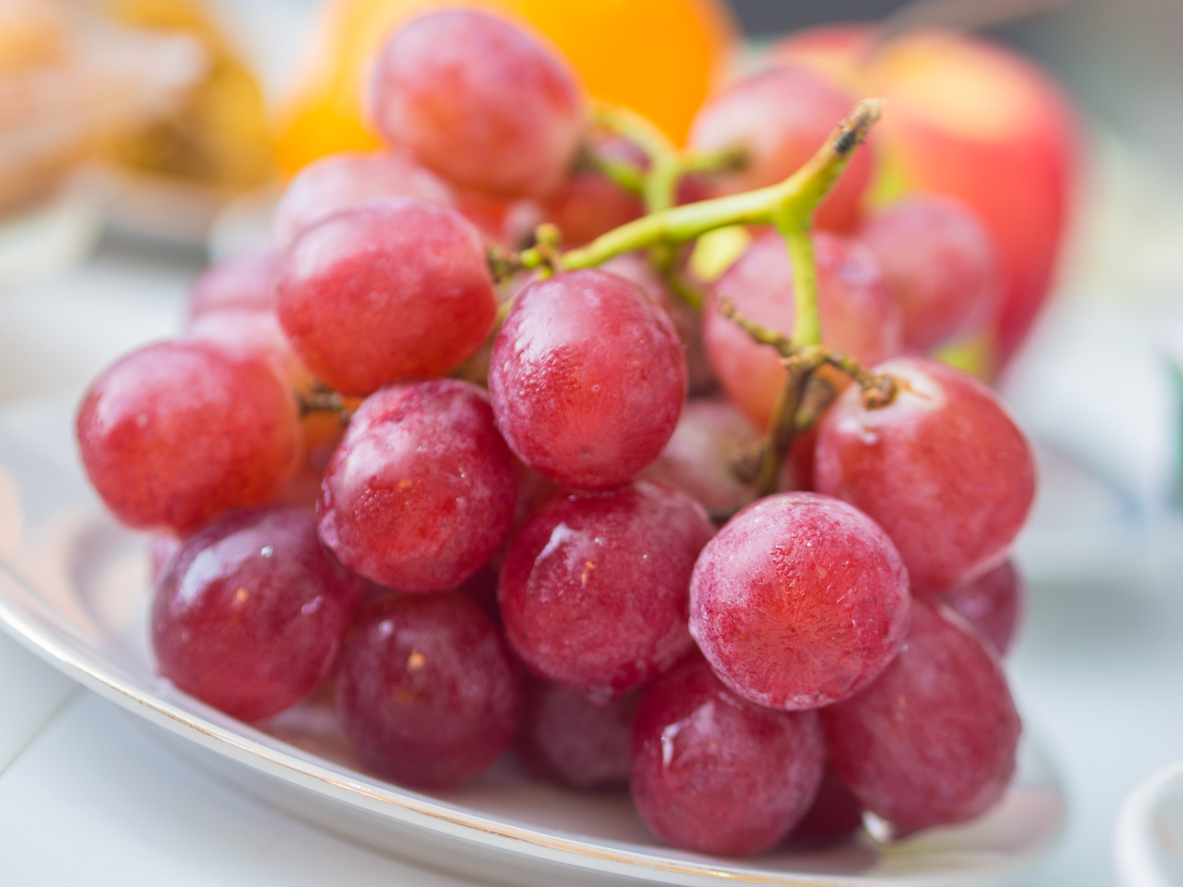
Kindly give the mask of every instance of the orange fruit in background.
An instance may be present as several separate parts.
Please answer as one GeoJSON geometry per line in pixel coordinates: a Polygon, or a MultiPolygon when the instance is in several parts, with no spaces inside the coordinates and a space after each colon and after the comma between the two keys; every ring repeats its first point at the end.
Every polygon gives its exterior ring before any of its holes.
{"type": "Polygon", "coordinates": [[[366,125],[361,97],[370,57],[384,36],[401,21],[432,8],[461,5],[482,7],[522,23],[548,38],[569,60],[593,97],[629,107],[651,120],[680,145],[700,104],[728,70],[736,30],[725,0],[469,0],[463,3],[447,3],[436,0],[331,0],[316,31],[317,39],[297,87],[278,113],[276,149],[280,167],[292,173],[312,160],[338,150],[375,148],[380,142],[366,125]]]}

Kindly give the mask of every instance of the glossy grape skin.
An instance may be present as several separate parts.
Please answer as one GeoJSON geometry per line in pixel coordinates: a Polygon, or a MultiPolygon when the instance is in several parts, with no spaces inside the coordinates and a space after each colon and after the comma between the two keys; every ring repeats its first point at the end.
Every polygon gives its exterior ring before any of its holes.
{"type": "Polygon", "coordinates": [[[651,680],[676,662],[692,645],[686,622],[687,590],[695,559],[714,531],[702,507],[680,491],[641,481],[609,493],[564,494],[547,504],[513,537],[502,567],[498,594],[507,640],[521,660],[537,675],[602,701],[616,697],[651,680]]]}
{"type": "Polygon", "coordinates": [[[734,471],[735,460],[755,452],[762,442],[760,433],[739,408],[729,401],[691,399],[686,404],[673,435],[657,459],[640,474],[643,479],[664,483],[682,490],[699,502],[714,520],[725,520],[756,499],[755,487],[741,481],[734,471]]]}
{"type": "Polygon", "coordinates": [[[337,687],[338,709],[343,727],[364,765],[378,775],[404,785],[431,788],[454,788],[482,771],[511,745],[520,711],[519,679],[512,660],[495,628],[474,603],[458,594],[447,592],[428,596],[385,595],[367,603],[347,636],[341,656],[337,687]]]}
{"type": "Polygon", "coordinates": [[[792,832],[793,844],[815,846],[831,844],[849,837],[862,826],[862,808],[858,800],[828,763],[815,799],[807,812],[792,832]]]}
{"type": "Polygon", "coordinates": [[[810,806],[822,777],[826,752],[816,712],[780,712],[762,708],[733,694],[713,673],[702,657],[692,656],[643,691],[635,718],[631,747],[630,788],[639,813],[653,833],[669,844],[688,850],[731,856],[747,855],[771,848],[786,836],[810,806]]]}
{"type": "Polygon", "coordinates": [[[296,402],[266,362],[236,358],[214,344],[196,341],[176,341],[148,346],[121,359],[93,382],[79,408],[76,427],[81,456],[89,478],[109,509],[127,526],[144,529],[167,529],[183,534],[228,508],[249,506],[269,500],[279,492],[295,472],[299,453],[299,429],[296,402]]]}
{"type": "MultiPolygon", "coordinates": [[[[781,65],[744,78],[717,92],[699,111],[692,126],[688,144],[692,149],[704,152],[722,151],[740,145],[747,153],[743,169],[719,178],[716,193],[736,193],[776,184],[795,172],[824,145],[827,139],[853,107],[856,101],[812,72],[796,66],[781,65]]],[[[860,201],[874,167],[871,146],[864,145],[856,149],[832,192],[821,204],[814,218],[820,228],[849,231],[858,223],[860,201]]]]}
{"type": "Polygon", "coordinates": [[[224,514],[184,541],[159,580],[152,615],[152,643],[160,673],[180,689],[244,721],[256,721],[278,713],[309,695],[328,675],[351,620],[362,600],[365,582],[345,569],[324,549],[317,537],[315,515],[311,509],[281,506],[262,506],[224,514]]]}
{"type": "Polygon", "coordinates": [[[369,397],[356,412],[327,469],[318,503],[321,538],[348,567],[383,586],[403,592],[429,592],[455,588],[475,573],[501,545],[509,531],[514,509],[516,474],[512,456],[495,428],[485,392],[471,384],[454,379],[395,384],[369,397]]]}
{"type": "Polygon", "coordinates": [[[370,200],[391,197],[410,197],[447,206],[456,206],[457,198],[454,189],[407,154],[395,152],[342,152],[321,158],[303,168],[293,177],[276,206],[272,224],[272,240],[276,250],[283,250],[304,230],[341,210],[370,200]]]}
{"type": "Polygon", "coordinates": [[[258,254],[245,254],[224,259],[212,265],[195,282],[189,292],[187,308],[188,320],[192,321],[206,314],[226,310],[246,310],[265,311],[271,308],[275,258],[271,253],[258,254]]]}
{"type": "Polygon", "coordinates": [[[453,209],[410,198],[385,198],[348,208],[305,230],[279,258],[276,282],[276,310],[283,328],[309,369],[331,387],[345,394],[367,395],[389,382],[411,376],[436,376],[450,371],[478,348],[492,330],[497,303],[480,233],[453,209]]]}
{"type": "Polygon", "coordinates": [[[961,334],[984,329],[996,317],[1002,292],[1002,262],[986,225],[966,203],[947,195],[921,194],[907,197],[864,222],[858,235],[875,254],[902,309],[904,344],[911,351],[928,351],[961,334]]]}
{"type": "Polygon", "coordinates": [[[740,696],[772,709],[795,710],[827,706],[858,691],[883,671],[905,639],[911,600],[903,562],[887,535],[865,515],[841,501],[811,493],[789,493],[765,497],[738,514],[706,545],[695,567],[690,590],[690,632],[719,677],[740,696]]]}
{"type": "Polygon", "coordinates": [[[408,148],[425,165],[457,185],[504,198],[544,196],[559,186],[574,158],[584,120],[582,91],[567,66],[527,33],[501,19],[473,10],[452,9],[427,13],[406,23],[388,39],[375,60],[370,98],[371,118],[387,144],[408,148]]]}
{"type": "Polygon", "coordinates": [[[538,679],[526,681],[522,719],[516,746],[517,755],[530,769],[547,779],[578,789],[607,788],[627,785],[629,772],[629,744],[638,694],[630,693],[606,703],[597,703],[581,693],[538,679]]]}
{"type": "Polygon", "coordinates": [[[1026,586],[1012,560],[1007,561],[969,582],[933,598],[949,606],[973,626],[981,635],[992,643],[1000,655],[1005,656],[1009,651],[1026,610],[1026,586]]]}
{"type": "Polygon", "coordinates": [[[997,656],[983,645],[966,623],[950,610],[919,601],[914,606],[912,624],[904,647],[876,682],[862,692],[821,712],[832,764],[865,807],[891,823],[901,835],[926,827],[970,820],[992,807],[1001,797],[1013,774],[1021,724],[997,656]]]}
{"type": "MultiPolygon", "coordinates": [[[[716,377],[730,398],[740,405],[761,428],[767,425],[775,403],[786,382],[787,375],[774,348],[754,343],[748,334],[718,313],[713,300],[729,298],[744,317],[791,337],[795,323],[795,307],[792,269],[783,239],[773,230],[757,238],[739,259],[715,282],[712,302],[703,315],[705,347],[716,377]]],[[[813,237],[818,280],[819,313],[824,344],[851,355],[868,366],[902,352],[902,318],[874,255],[858,241],[819,231],[813,237]]]]}
{"type": "Polygon", "coordinates": [[[607,489],[625,484],[659,454],[673,432],[686,394],[686,364],[676,332],[667,315],[633,284],[616,275],[597,270],[566,272],[530,284],[518,295],[494,341],[488,388],[499,428],[516,455],[529,466],[565,486],[582,489],[607,489]]]}
{"type": "Polygon", "coordinates": [[[919,358],[898,358],[874,368],[899,378],[906,386],[888,407],[868,411],[853,386],[829,410],[819,428],[814,476],[818,491],[847,500],[878,522],[897,545],[916,593],[942,592],[969,580],[998,563],[1024,523],[1034,496],[1035,476],[1030,445],[993,392],[968,374],[936,361],[919,358]]]}

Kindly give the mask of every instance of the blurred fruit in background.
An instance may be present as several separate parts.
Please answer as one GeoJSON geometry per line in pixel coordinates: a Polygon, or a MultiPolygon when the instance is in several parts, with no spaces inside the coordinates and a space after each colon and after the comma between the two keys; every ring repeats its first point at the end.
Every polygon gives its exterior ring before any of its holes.
{"type": "MultiPolygon", "coordinates": [[[[682,144],[696,110],[727,71],[735,41],[735,28],[726,4],[720,0],[479,0],[462,5],[483,7],[523,23],[551,40],[575,67],[593,97],[635,109],[658,125],[670,138],[682,144]]],[[[338,150],[374,148],[380,143],[365,120],[361,102],[362,85],[372,53],[392,26],[420,11],[443,4],[436,0],[331,0],[299,83],[279,112],[276,152],[280,166],[289,174],[321,156],[338,150]]]]}
{"type": "Polygon", "coordinates": [[[247,190],[264,184],[273,177],[274,162],[263,96],[257,80],[233,51],[199,0],[102,0],[103,11],[116,21],[138,28],[185,34],[197,40],[208,55],[209,65],[205,78],[194,87],[174,111],[121,140],[112,150],[112,160],[141,173],[160,175],[231,192],[247,190]]]}
{"type": "Polygon", "coordinates": [[[885,39],[870,26],[837,26],[796,32],[773,49],[773,58],[809,66],[856,93],[886,97],[887,104],[878,144],[882,159],[873,199],[882,204],[916,190],[957,195],[979,213],[995,239],[1003,258],[1004,292],[997,322],[991,332],[967,357],[977,373],[990,377],[1004,367],[1028,333],[1050,291],[1070,211],[1077,163],[1078,135],[1070,101],[1042,70],[1015,52],[982,39],[938,30],[918,30],[885,39]]]}

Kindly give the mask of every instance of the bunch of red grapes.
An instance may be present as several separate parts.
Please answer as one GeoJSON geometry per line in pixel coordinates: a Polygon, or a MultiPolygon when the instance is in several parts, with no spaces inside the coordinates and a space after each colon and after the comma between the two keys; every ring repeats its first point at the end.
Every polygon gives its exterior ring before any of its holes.
{"type": "MultiPolygon", "coordinates": [[[[333,681],[341,724],[365,768],[408,787],[446,788],[465,783],[512,747],[534,772],[580,789],[628,782],[641,815],[657,837],[678,847],[730,856],[763,851],[793,833],[816,841],[849,833],[869,811],[899,834],[976,817],[999,800],[1013,774],[1020,723],[1000,662],[1018,621],[1022,584],[1005,558],[1033,500],[1034,474],[1029,446],[993,392],[965,373],[922,355],[990,318],[997,307],[998,259],[982,224],[962,203],[921,195],[864,219],[859,206],[871,164],[863,147],[818,210],[812,239],[823,344],[865,372],[817,369],[812,418],[798,422],[773,490],[756,488],[750,466],[764,454],[789,372],[785,355],[751,337],[753,324],[791,336],[796,318],[794,269],[777,230],[753,230],[748,248],[714,281],[695,280],[684,251],[622,253],[598,268],[564,269],[561,253],[646,214],[635,188],[660,166],[625,134],[589,125],[588,101],[565,63],[523,30],[480,12],[443,10],[412,20],[389,39],[376,61],[369,105],[388,152],[327,157],[296,176],[276,210],[274,254],[216,265],[194,288],[186,332],[119,360],[90,387],[76,421],[83,460],[94,486],[121,522],[161,534],[151,634],[160,673],[179,688],[244,721],[262,722],[333,681]],[[702,314],[677,299],[669,269],[707,294],[702,314]],[[891,397],[870,400],[848,376],[890,380],[891,397]],[[550,266],[515,261],[531,243],[550,266]]],[[[733,159],[679,178],[671,202],[680,203],[774,185],[810,159],[850,108],[849,99],[805,71],[781,65],[730,85],[701,109],[687,157],[719,151],[733,159]]]]}

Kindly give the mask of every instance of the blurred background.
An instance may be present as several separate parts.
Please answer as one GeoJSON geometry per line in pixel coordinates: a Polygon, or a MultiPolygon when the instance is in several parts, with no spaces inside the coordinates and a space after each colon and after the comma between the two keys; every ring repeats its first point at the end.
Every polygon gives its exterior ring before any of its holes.
{"type": "MultiPolygon", "coordinates": [[[[679,140],[707,90],[797,29],[838,22],[884,21],[901,35],[917,24],[967,28],[1030,56],[1058,81],[1077,108],[1077,163],[1050,297],[995,380],[1038,445],[1042,484],[1035,516],[1020,542],[1018,558],[1033,583],[1028,623],[1009,667],[1028,728],[1058,763],[1070,793],[1070,822],[1063,840],[1042,868],[1014,883],[1075,885],[1113,882],[1109,837],[1122,799],[1141,779],[1183,755],[1183,531],[1177,509],[1181,444],[1178,383],[1183,351],[1183,4],[1176,0],[920,0],[906,5],[888,0],[732,0],[729,7],[692,0],[567,3],[547,0],[505,0],[502,6],[532,21],[567,51],[602,97],[633,104],[679,140]],[[654,28],[668,19],[691,29],[654,28]]],[[[267,248],[269,210],[290,174],[329,150],[374,146],[356,98],[368,49],[397,13],[422,3],[341,0],[0,0],[0,406],[77,391],[116,355],[180,329],[188,287],[211,259],[267,248]]],[[[997,107],[970,88],[963,101],[951,74],[941,101],[969,126],[1013,105],[1005,89],[997,107]]]]}

